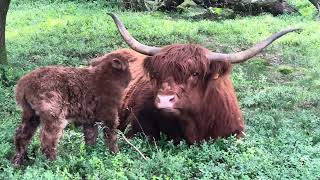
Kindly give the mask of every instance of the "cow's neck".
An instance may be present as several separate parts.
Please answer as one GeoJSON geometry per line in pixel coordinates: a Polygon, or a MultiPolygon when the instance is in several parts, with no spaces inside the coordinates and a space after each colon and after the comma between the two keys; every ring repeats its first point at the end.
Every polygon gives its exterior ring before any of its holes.
{"type": "Polygon", "coordinates": [[[243,131],[244,126],[243,123],[243,118],[242,113],[240,109],[233,85],[229,76],[223,76],[211,81],[205,94],[204,99],[205,103],[203,105],[202,111],[199,115],[202,119],[203,125],[208,127],[203,129],[208,129],[207,135],[208,133],[212,138],[229,136],[229,135],[238,131],[243,131]]]}

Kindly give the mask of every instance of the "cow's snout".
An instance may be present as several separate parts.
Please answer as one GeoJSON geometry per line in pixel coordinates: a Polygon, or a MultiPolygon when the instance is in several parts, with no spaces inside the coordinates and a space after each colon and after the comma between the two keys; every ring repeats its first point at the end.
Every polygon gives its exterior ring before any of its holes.
{"type": "Polygon", "coordinates": [[[155,102],[156,107],[159,109],[172,109],[174,108],[174,104],[177,98],[175,95],[157,95],[155,102]]]}
{"type": "Polygon", "coordinates": [[[156,97],[154,102],[156,107],[157,108],[162,111],[173,113],[178,113],[179,111],[175,106],[179,99],[177,95],[178,91],[177,90],[177,85],[174,81],[172,77],[171,77],[166,80],[166,81],[162,83],[160,88],[158,89],[156,97]]]}

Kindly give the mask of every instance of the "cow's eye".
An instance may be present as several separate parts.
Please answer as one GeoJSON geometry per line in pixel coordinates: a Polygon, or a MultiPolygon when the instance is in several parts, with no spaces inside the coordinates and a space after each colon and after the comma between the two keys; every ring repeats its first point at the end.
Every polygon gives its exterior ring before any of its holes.
{"type": "Polygon", "coordinates": [[[199,72],[195,72],[191,75],[195,77],[198,76],[199,76],[199,72]]]}
{"type": "Polygon", "coordinates": [[[159,74],[160,73],[155,72],[154,73],[150,73],[150,75],[149,75],[151,79],[153,79],[158,78],[159,74]]]}

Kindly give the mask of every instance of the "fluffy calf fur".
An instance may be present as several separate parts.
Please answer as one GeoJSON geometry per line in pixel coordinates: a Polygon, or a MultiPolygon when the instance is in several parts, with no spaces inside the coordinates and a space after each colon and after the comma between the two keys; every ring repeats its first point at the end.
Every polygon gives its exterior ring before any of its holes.
{"type": "Polygon", "coordinates": [[[18,82],[16,89],[16,101],[23,109],[22,122],[16,131],[15,142],[15,155],[12,162],[16,165],[21,165],[26,155],[27,146],[40,123],[41,125],[41,145],[42,151],[48,159],[54,160],[56,157],[56,147],[64,129],[68,122],[73,121],[82,124],[84,131],[86,144],[95,144],[97,135],[97,128],[94,124],[99,121],[104,123],[105,127],[106,144],[108,144],[110,152],[118,152],[116,132],[119,123],[118,116],[118,109],[120,105],[123,92],[131,79],[131,75],[128,66],[128,61],[124,56],[111,54],[98,58],[99,62],[94,66],[83,68],[76,68],[53,66],[40,68],[29,73],[21,78],[18,82]]]}

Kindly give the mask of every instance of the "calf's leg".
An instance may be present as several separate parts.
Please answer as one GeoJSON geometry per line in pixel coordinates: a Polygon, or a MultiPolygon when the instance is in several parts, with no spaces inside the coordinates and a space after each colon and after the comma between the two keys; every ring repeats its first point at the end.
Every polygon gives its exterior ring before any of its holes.
{"type": "Polygon", "coordinates": [[[117,128],[119,125],[119,121],[118,112],[116,111],[108,113],[107,114],[106,116],[104,116],[103,122],[105,126],[104,131],[106,142],[107,146],[108,144],[109,149],[112,153],[116,153],[119,151],[117,143],[117,128]]]}
{"type": "Polygon", "coordinates": [[[12,160],[12,163],[17,166],[22,165],[24,160],[27,156],[27,152],[26,152],[28,144],[29,144],[40,122],[39,118],[30,107],[27,107],[23,109],[22,122],[18,128],[17,128],[15,137],[14,141],[15,149],[15,154],[12,160]]]}
{"type": "Polygon", "coordinates": [[[95,145],[96,143],[97,136],[98,134],[98,127],[93,123],[91,124],[83,124],[83,131],[86,145],[95,145]]]}
{"type": "Polygon", "coordinates": [[[63,133],[63,130],[67,124],[67,120],[60,118],[55,118],[49,114],[50,115],[46,115],[40,116],[42,123],[43,121],[40,137],[41,135],[41,148],[43,153],[46,157],[47,159],[51,160],[55,160],[56,158],[56,150],[59,140],[63,133]]]}

